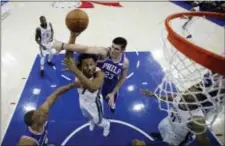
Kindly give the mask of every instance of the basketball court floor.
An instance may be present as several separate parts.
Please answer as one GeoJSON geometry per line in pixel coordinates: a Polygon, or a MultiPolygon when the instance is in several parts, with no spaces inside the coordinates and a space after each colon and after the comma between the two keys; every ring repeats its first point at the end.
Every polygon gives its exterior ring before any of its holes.
{"type": "MultiPolygon", "coordinates": [[[[100,129],[96,129],[91,133],[88,128],[87,121],[82,115],[78,103],[78,95],[75,88],[61,96],[55,104],[51,111],[49,119],[50,123],[48,132],[50,143],[57,145],[131,145],[131,141],[136,138],[143,140],[148,144],[155,145],[168,145],[164,143],[155,142],[151,137],[149,133],[158,131],[157,126],[161,119],[168,114],[162,111],[158,108],[157,100],[145,97],[138,91],[143,88],[154,90],[161,81],[168,66],[163,55],[161,35],[164,28],[164,20],[170,14],[187,10],[171,2],[122,2],[106,3],[98,2],[94,3],[82,2],[77,3],[75,6],[80,6],[89,16],[90,21],[87,29],[77,38],[76,42],[80,44],[92,45],[109,46],[114,37],[121,36],[127,38],[128,42],[126,55],[130,61],[129,73],[126,81],[120,90],[116,113],[112,114],[109,110],[107,104],[104,105],[104,113],[106,117],[112,119],[111,132],[109,136],[104,138],[100,129]]],[[[44,79],[39,78],[39,70],[40,66],[38,53],[39,49],[35,41],[35,30],[39,23],[39,16],[44,15],[48,21],[52,22],[55,33],[55,39],[63,41],[68,41],[69,37],[69,32],[66,27],[64,19],[69,10],[66,3],[60,5],[56,4],[53,6],[63,7],[65,8],[57,8],[53,7],[52,2],[8,2],[1,7],[6,6],[10,8],[11,12],[6,14],[2,23],[2,71],[1,112],[1,145],[6,146],[16,145],[25,128],[23,121],[23,116],[26,111],[37,108],[46,98],[51,93],[59,86],[70,83],[74,78],[70,73],[62,72],[61,60],[65,56],[62,54],[54,56],[55,68],[45,65],[46,75],[44,79]]],[[[200,45],[214,52],[221,53],[219,49],[224,47],[224,27],[207,20],[195,21],[200,27],[192,33],[200,45]]],[[[222,145],[224,135],[219,137],[219,134],[224,134],[224,117],[222,113],[215,122],[214,126],[214,132],[209,132],[211,143],[215,146],[222,145]]],[[[185,20],[180,20],[175,29],[179,30],[185,20]]],[[[196,145],[195,141],[192,145],[196,145]]]]}

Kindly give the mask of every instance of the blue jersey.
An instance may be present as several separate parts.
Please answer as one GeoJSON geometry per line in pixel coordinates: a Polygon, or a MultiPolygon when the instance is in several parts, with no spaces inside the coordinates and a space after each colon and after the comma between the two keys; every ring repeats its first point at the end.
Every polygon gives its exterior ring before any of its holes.
{"type": "Polygon", "coordinates": [[[48,126],[48,122],[46,122],[44,126],[43,131],[44,132],[40,133],[34,131],[29,127],[28,126],[27,131],[25,135],[23,135],[23,138],[29,139],[34,141],[36,142],[38,146],[47,146],[48,142],[47,134],[48,134],[47,130],[48,126]]]}
{"type": "MultiPolygon", "coordinates": [[[[122,54],[120,60],[121,61],[115,62],[114,62],[108,52],[108,57],[104,60],[98,61],[98,62],[97,66],[105,73],[105,77],[103,87],[102,85],[102,90],[106,90],[104,91],[108,93],[112,92],[112,91],[116,85],[121,75],[123,68],[124,61],[125,57],[125,53],[122,54]]],[[[110,51],[111,47],[110,49],[109,47],[109,53],[110,51]]]]}

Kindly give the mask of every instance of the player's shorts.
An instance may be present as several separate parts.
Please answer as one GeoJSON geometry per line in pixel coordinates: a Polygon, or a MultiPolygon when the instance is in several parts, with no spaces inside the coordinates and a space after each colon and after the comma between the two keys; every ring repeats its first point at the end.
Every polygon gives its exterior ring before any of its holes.
{"type": "Polygon", "coordinates": [[[158,128],[163,139],[163,141],[175,146],[181,146],[179,145],[185,146],[189,144],[193,141],[193,136],[186,128],[186,126],[179,125],[173,126],[170,121],[168,116],[159,123],[158,128]]]}
{"type": "Polygon", "coordinates": [[[54,54],[53,50],[51,46],[51,43],[47,43],[49,44],[43,44],[46,48],[45,50],[44,48],[40,46],[40,56],[43,57],[44,57],[48,54],[54,54]]]}
{"type": "Polygon", "coordinates": [[[101,123],[102,119],[103,119],[103,107],[102,100],[100,98],[96,98],[96,101],[95,102],[91,102],[86,100],[84,100],[80,98],[79,97],[80,106],[82,113],[82,114],[90,120],[93,120],[95,124],[97,124],[101,123]]]}

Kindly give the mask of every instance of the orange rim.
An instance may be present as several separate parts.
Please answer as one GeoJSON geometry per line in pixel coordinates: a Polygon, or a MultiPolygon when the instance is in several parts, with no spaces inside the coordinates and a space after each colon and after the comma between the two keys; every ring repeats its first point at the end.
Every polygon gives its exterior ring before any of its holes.
{"type": "Polygon", "coordinates": [[[167,32],[168,30],[168,34],[167,38],[173,46],[187,57],[191,59],[205,67],[209,69],[222,75],[225,75],[225,57],[219,55],[209,51],[188,41],[188,40],[181,36],[176,33],[170,26],[169,22],[174,19],[177,18],[179,18],[183,16],[198,16],[203,17],[203,16],[215,18],[224,19],[225,21],[225,14],[221,13],[209,12],[181,12],[183,13],[178,13],[170,15],[166,18],[165,25],[167,32]]]}

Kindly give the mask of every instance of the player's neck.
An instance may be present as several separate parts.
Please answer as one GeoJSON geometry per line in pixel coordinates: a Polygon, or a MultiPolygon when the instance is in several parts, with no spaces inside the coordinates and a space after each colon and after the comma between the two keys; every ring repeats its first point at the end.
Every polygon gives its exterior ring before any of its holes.
{"type": "Polygon", "coordinates": [[[119,62],[121,59],[122,55],[118,55],[120,56],[112,57],[111,55],[111,59],[114,61],[112,62],[119,62]]]}
{"type": "Polygon", "coordinates": [[[44,132],[43,131],[43,125],[33,125],[30,127],[32,131],[40,133],[44,132]]]}
{"type": "Polygon", "coordinates": [[[47,28],[47,24],[41,24],[41,27],[45,29],[47,28]]]}

